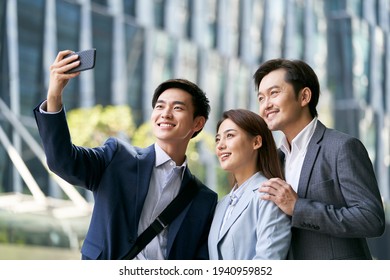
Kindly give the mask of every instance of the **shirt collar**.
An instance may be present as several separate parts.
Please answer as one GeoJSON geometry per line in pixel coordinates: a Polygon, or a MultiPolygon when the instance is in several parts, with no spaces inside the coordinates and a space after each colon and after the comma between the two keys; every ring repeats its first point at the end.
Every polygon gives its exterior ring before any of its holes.
{"type": "Polygon", "coordinates": [[[243,194],[247,185],[252,181],[252,179],[256,177],[259,172],[258,172],[254,174],[244,182],[241,186],[237,188],[237,184],[236,183],[229,194],[231,203],[233,205],[235,205],[236,204],[243,194]]]}
{"type": "MultiPolygon", "coordinates": [[[[156,156],[155,167],[159,167],[169,162],[170,166],[172,166],[172,168],[176,168],[174,167],[180,168],[184,171],[187,165],[187,158],[186,156],[185,160],[181,166],[176,166],[175,162],[171,159],[169,155],[156,143],[155,144],[155,152],[156,156]]],[[[181,173],[184,174],[184,173],[185,172],[181,173]]]]}
{"type": "Polygon", "coordinates": [[[318,118],[316,117],[292,140],[291,146],[291,150],[290,151],[290,146],[287,140],[286,136],[283,137],[281,142],[281,146],[280,147],[284,154],[290,154],[293,149],[297,149],[298,153],[299,152],[306,148],[315,130],[318,118]]]}

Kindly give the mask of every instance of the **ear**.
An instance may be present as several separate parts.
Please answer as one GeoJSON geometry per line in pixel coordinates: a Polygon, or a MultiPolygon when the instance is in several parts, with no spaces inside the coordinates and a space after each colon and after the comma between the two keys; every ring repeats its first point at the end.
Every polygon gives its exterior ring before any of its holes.
{"type": "Polygon", "coordinates": [[[205,117],[201,116],[197,116],[194,120],[194,128],[193,126],[194,132],[200,131],[204,126],[206,122],[206,121],[205,117]]]}
{"type": "Polygon", "coordinates": [[[307,87],[306,87],[301,90],[300,98],[301,106],[303,107],[309,104],[309,103],[311,99],[312,94],[310,89],[307,87]]]}
{"type": "Polygon", "coordinates": [[[262,137],[259,135],[258,135],[254,137],[253,144],[253,149],[259,149],[262,145],[262,137]]]}

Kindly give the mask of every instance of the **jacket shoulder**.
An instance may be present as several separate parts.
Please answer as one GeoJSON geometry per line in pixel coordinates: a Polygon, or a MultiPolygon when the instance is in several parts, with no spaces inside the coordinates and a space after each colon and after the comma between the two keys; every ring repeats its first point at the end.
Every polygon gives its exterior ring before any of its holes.
{"type": "Polygon", "coordinates": [[[194,179],[199,189],[199,193],[204,196],[217,200],[218,198],[218,196],[216,192],[212,190],[207,186],[203,183],[197,178],[194,175],[194,179]]]}
{"type": "MultiPolygon", "coordinates": [[[[353,136],[338,130],[331,128],[326,127],[321,123],[319,121],[319,132],[321,133],[322,130],[322,138],[321,136],[318,142],[323,141],[321,142],[325,143],[334,149],[338,147],[342,146],[346,144],[353,144],[362,146],[363,145],[361,141],[357,138],[353,136]]],[[[316,138],[314,134],[312,138],[316,138]]]]}
{"type": "Polygon", "coordinates": [[[134,157],[136,157],[143,154],[151,152],[153,149],[153,145],[146,148],[142,148],[135,146],[124,140],[114,137],[110,137],[105,141],[104,145],[116,150],[123,152],[126,152],[130,154],[134,157]]]}

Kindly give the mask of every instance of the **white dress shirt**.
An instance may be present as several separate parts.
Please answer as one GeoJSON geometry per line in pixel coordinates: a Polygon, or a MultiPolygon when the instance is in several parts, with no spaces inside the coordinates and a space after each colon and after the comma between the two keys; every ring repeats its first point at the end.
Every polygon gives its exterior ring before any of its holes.
{"type": "Polygon", "coordinates": [[[245,188],[246,182],[242,185],[243,186],[237,187],[237,184],[235,184],[231,191],[229,195],[230,199],[229,205],[225,213],[221,227],[220,232],[221,234],[222,229],[223,229],[226,222],[230,217],[232,212],[239,200],[243,193],[245,188]]]}
{"type": "Polygon", "coordinates": [[[286,137],[283,137],[282,142],[280,147],[282,151],[285,155],[285,178],[287,183],[291,185],[293,189],[297,192],[300,178],[301,171],[304,159],[307,151],[307,147],[314,132],[316,127],[317,122],[317,118],[314,118],[292,141],[291,146],[291,151],[286,137]]]}
{"type": "MultiPolygon", "coordinates": [[[[175,162],[155,143],[156,161],[152,174],[148,191],[140,218],[138,230],[138,235],[140,235],[155,219],[177,195],[179,191],[186,166],[187,166],[187,160],[180,166],[176,166],[175,162]]],[[[142,260],[162,260],[167,258],[166,250],[168,227],[160,233],[139,253],[135,259],[142,260]]]]}

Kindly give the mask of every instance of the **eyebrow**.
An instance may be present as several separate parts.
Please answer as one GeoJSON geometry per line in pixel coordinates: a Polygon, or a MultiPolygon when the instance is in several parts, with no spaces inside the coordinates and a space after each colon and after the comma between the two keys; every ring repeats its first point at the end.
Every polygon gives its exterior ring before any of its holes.
{"type": "MultiPolygon", "coordinates": [[[[222,134],[226,134],[232,131],[238,131],[235,129],[232,128],[228,129],[222,132],[222,134]]],[[[216,137],[221,135],[219,134],[221,133],[218,133],[217,132],[216,137]]]]}
{"type": "MultiPolygon", "coordinates": [[[[187,104],[185,102],[181,101],[173,101],[173,104],[177,105],[177,104],[185,106],[187,106],[187,104]]],[[[156,101],[156,104],[161,103],[165,104],[168,103],[164,100],[159,99],[159,100],[156,101]]]]}
{"type": "MultiPolygon", "coordinates": [[[[277,85],[275,85],[270,87],[265,91],[267,92],[271,91],[273,89],[280,89],[281,87],[277,85]]],[[[258,96],[263,93],[259,91],[258,90],[257,96],[258,96]]]]}

